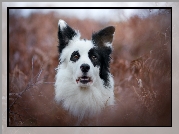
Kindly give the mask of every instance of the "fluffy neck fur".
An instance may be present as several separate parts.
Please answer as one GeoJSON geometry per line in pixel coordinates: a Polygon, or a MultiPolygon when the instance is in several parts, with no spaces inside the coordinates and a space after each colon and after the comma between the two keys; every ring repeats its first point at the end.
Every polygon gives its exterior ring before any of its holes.
{"type": "MultiPolygon", "coordinates": [[[[114,99],[113,86],[109,89],[110,88],[104,88],[103,83],[103,82],[99,77],[97,80],[94,84],[94,86],[90,87],[87,89],[79,88],[73,81],[70,73],[68,70],[64,69],[62,65],[59,65],[57,69],[56,81],[55,86],[58,94],[55,95],[55,98],[57,102],[61,102],[64,109],[68,110],[72,115],[76,116],[81,120],[84,118],[88,117],[92,117],[99,114],[104,107],[109,105],[113,105],[114,103],[114,99]]],[[[110,81],[112,84],[113,85],[113,80],[110,74],[110,81]]]]}

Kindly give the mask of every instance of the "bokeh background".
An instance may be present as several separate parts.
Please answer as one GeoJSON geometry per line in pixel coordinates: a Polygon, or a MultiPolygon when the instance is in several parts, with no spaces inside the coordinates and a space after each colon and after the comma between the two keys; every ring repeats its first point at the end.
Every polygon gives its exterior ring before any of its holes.
{"type": "Polygon", "coordinates": [[[87,13],[88,17],[77,17],[70,11],[71,15],[65,12],[54,10],[46,11],[36,11],[14,10],[10,11],[9,18],[9,65],[8,69],[9,77],[9,105],[10,109],[9,114],[9,125],[16,126],[70,126],[75,125],[76,119],[68,115],[69,114],[54,103],[53,98],[54,95],[53,86],[55,70],[58,64],[57,39],[57,27],[58,19],[63,19],[71,26],[81,32],[83,38],[90,39],[93,31],[96,31],[109,25],[114,25],[116,28],[113,45],[114,50],[112,56],[111,71],[114,76],[115,82],[115,88],[116,104],[114,107],[110,107],[103,111],[97,122],[94,120],[86,120],[79,125],[83,126],[94,125],[101,126],[102,125],[113,126],[171,126],[171,10],[153,10],[149,9],[145,10],[126,11],[126,10],[106,10],[105,15],[101,15],[99,10],[94,12],[99,15],[97,18],[89,15],[93,11],[82,11],[87,13]],[[114,16],[109,14],[115,14],[114,16]]]}
{"type": "Polygon", "coordinates": [[[114,51],[112,55],[111,69],[115,82],[115,91],[116,104],[104,110],[98,118],[97,122],[90,119],[85,120],[80,123],[81,126],[95,125],[100,126],[106,125],[109,126],[171,126],[171,9],[161,9],[157,10],[147,9],[117,9],[113,10],[105,9],[70,9],[72,10],[64,9],[59,10],[57,9],[50,10],[42,9],[31,10],[21,9],[9,9],[9,64],[8,68],[9,74],[9,125],[16,126],[71,126],[76,125],[77,120],[71,116],[58,105],[54,102],[54,83],[55,69],[58,64],[58,55],[57,47],[58,43],[57,36],[57,24],[59,19],[63,19],[72,27],[79,30],[83,38],[90,39],[93,32],[101,29],[109,25],[114,25],[116,28],[113,44],[114,51]],[[124,19],[119,15],[126,12],[134,11],[136,13],[124,19]],[[114,17],[107,18],[111,13],[114,17]],[[74,11],[78,16],[72,15],[74,11]],[[88,17],[82,17],[88,14],[88,17]]]}

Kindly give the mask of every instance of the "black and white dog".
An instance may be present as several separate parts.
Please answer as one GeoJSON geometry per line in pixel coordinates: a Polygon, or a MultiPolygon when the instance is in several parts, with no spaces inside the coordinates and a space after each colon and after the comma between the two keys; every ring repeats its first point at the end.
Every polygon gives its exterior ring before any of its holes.
{"type": "Polygon", "coordinates": [[[77,31],[68,26],[66,22],[62,20],[59,20],[58,25],[59,50],[60,56],[60,61],[59,65],[56,70],[57,70],[55,85],[55,99],[57,102],[61,102],[64,109],[69,111],[72,115],[77,116],[80,120],[87,117],[92,117],[99,114],[104,107],[114,104],[114,93],[113,91],[114,87],[114,83],[113,78],[109,71],[110,55],[112,52],[112,44],[113,36],[115,29],[113,26],[106,27],[98,32],[92,34],[92,40],[80,39],[80,35],[79,31],[77,31]]]}

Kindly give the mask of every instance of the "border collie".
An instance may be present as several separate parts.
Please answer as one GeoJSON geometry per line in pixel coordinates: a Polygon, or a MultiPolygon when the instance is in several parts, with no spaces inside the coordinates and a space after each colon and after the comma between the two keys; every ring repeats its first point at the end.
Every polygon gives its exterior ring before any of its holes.
{"type": "Polygon", "coordinates": [[[80,39],[80,32],[73,29],[63,20],[59,20],[58,25],[58,35],[59,43],[58,50],[60,54],[59,60],[59,64],[56,70],[57,70],[55,80],[55,99],[57,102],[61,102],[63,108],[68,111],[72,115],[77,117],[81,120],[84,118],[94,117],[94,116],[99,114],[105,107],[114,104],[114,93],[113,91],[114,87],[114,83],[113,78],[109,71],[110,55],[112,52],[112,44],[113,36],[115,29],[112,25],[92,34],[92,40],[80,39]]]}

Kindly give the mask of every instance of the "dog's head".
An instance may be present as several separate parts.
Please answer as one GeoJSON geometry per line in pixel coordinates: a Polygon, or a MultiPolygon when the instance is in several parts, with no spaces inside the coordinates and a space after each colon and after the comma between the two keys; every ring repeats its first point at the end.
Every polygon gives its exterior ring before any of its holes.
{"type": "Polygon", "coordinates": [[[71,74],[72,82],[74,82],[80,87],[88,87],[96,83],[98,78],[98,77],[103,81],[103,85],[106,87],[110,87],[109,78],[110,73],[109,72],[110,55],[112,51],[112,44],[113,36],[115,29],[112,25],[103,29],[97,32],[92,34],[92,39],[90,40],[80,39],[80,35],[79,31],[77,31],[71,28],[65,21],[61,20],[59,20],[58,25],[58,35],[59,43],[60,63],[62,68],[64,68],[68,69],[69,73],[71,74]]]}

